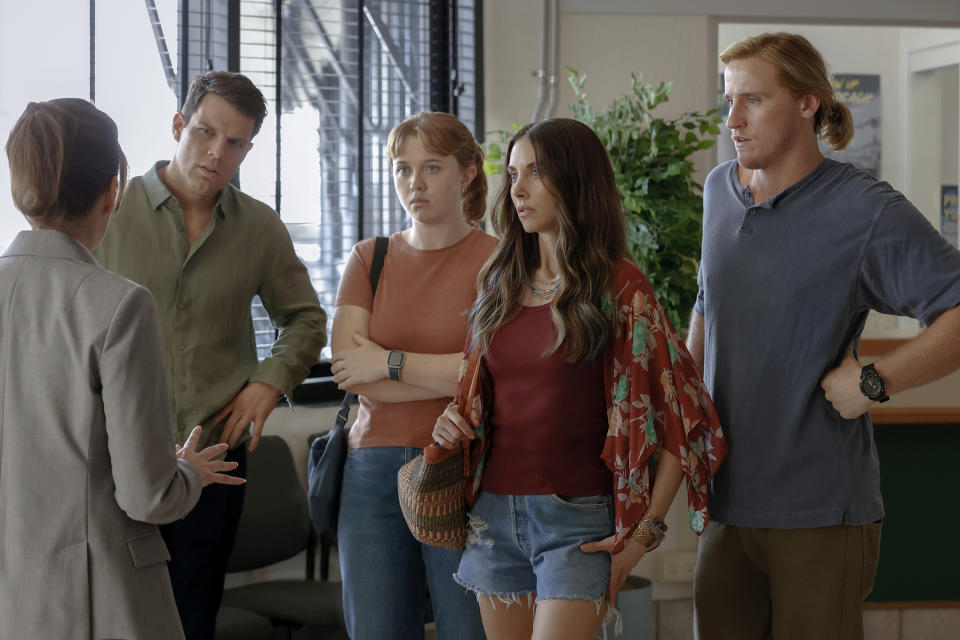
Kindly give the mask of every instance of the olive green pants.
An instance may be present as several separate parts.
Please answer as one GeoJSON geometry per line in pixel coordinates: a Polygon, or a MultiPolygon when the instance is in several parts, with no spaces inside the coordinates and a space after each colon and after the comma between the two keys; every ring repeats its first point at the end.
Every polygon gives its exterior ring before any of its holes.
{"type": "Polygon", "coordinates": [[[710,522],[700,539],[694,581],[694,626],[696,640],[863,640],[863,601],[872,588],[878,560],[881,523],[858,526],[843,525],[805,529],[773,529],[740,527],[710,522]]]}

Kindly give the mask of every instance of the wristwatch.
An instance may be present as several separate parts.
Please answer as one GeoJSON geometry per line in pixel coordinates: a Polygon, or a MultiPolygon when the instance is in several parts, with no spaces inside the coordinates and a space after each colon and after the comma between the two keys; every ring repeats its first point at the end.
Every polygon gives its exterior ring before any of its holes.
{"type": "Polygon", "coordinates": [[[875,369],[874,364],[871,363],[864,366],[861,371],[860,382],[860,390],[866,397],[876,402],[886,402],[890,397],[885,393],[885,387],[884,380],[875,369]]]}
{"type": "Polygon", "coordinates": [[[398,350],[393,350],[388,353],[387,364],[390,379],[397,381],[400,379],[400,371],[404,362],[405,352],[398,350]]]}

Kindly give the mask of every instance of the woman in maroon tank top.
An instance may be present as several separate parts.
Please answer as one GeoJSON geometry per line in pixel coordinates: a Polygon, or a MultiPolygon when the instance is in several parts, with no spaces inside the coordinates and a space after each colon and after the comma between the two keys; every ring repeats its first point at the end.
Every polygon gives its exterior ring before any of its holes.
{"type": "Polygon", "coordinates": [[[469,316],[473,347],[483,349],[487,403],[471,416],[477,432],[451,406],[438,420],[432,436],[444,447],[459,447],[461,439],[471,438],[474,478],[467,547],[454,580],[477,594],[487,635],[494,638],[595,639],[611,602],[634,565],[663,539],[667,526],[662,522],[684,476],[687,480],[691,527],[699,534],[707,520],[707,487],[727,449],[717,417],[694,363],[657,302],[649,283],[628,257],[623,213],[613,171],[602,143],[588,126],[570,119],[547,119],[521,128],[509,142],[503,187],[495,204],[493,223],[501,242],[479,276],[479,295],[469,316]]]}

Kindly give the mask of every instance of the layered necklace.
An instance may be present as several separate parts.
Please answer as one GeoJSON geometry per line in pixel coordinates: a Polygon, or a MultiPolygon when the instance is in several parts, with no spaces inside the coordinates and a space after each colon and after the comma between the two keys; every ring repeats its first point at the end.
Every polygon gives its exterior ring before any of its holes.
{"type": "Polygon", "coordinates": [[[560,289],[562,284],[562,278],[558,277],[557,279],[550,281],[546,281],[533,276],[529,286],[531,292],[537,297],[547,301],[551,300],[560,289]]]}

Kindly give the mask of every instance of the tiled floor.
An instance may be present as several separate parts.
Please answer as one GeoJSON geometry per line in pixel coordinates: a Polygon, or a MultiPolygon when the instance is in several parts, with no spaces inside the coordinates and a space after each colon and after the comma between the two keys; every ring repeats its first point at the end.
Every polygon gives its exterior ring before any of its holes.
{"type": "Polygon", "coordinates": [[[657,616],[657,631],[655,637],[649,640],[692,640],[693,634],[693,611],[692,600],[668,600],[656,602],[657,616]]]}
{"type": "Polygon", "coordinates": [[[865,640],[900,640],[900,630],[901,610],[895,610],[878,609],[864,611],[864,636],[865,640]]]}
{"type": "Polygon", "coordinates": [[[905,609],[900,612],[901,617],[900,623],[901,634],[898,640],[960,640],[960,609],[905,609]]]}

